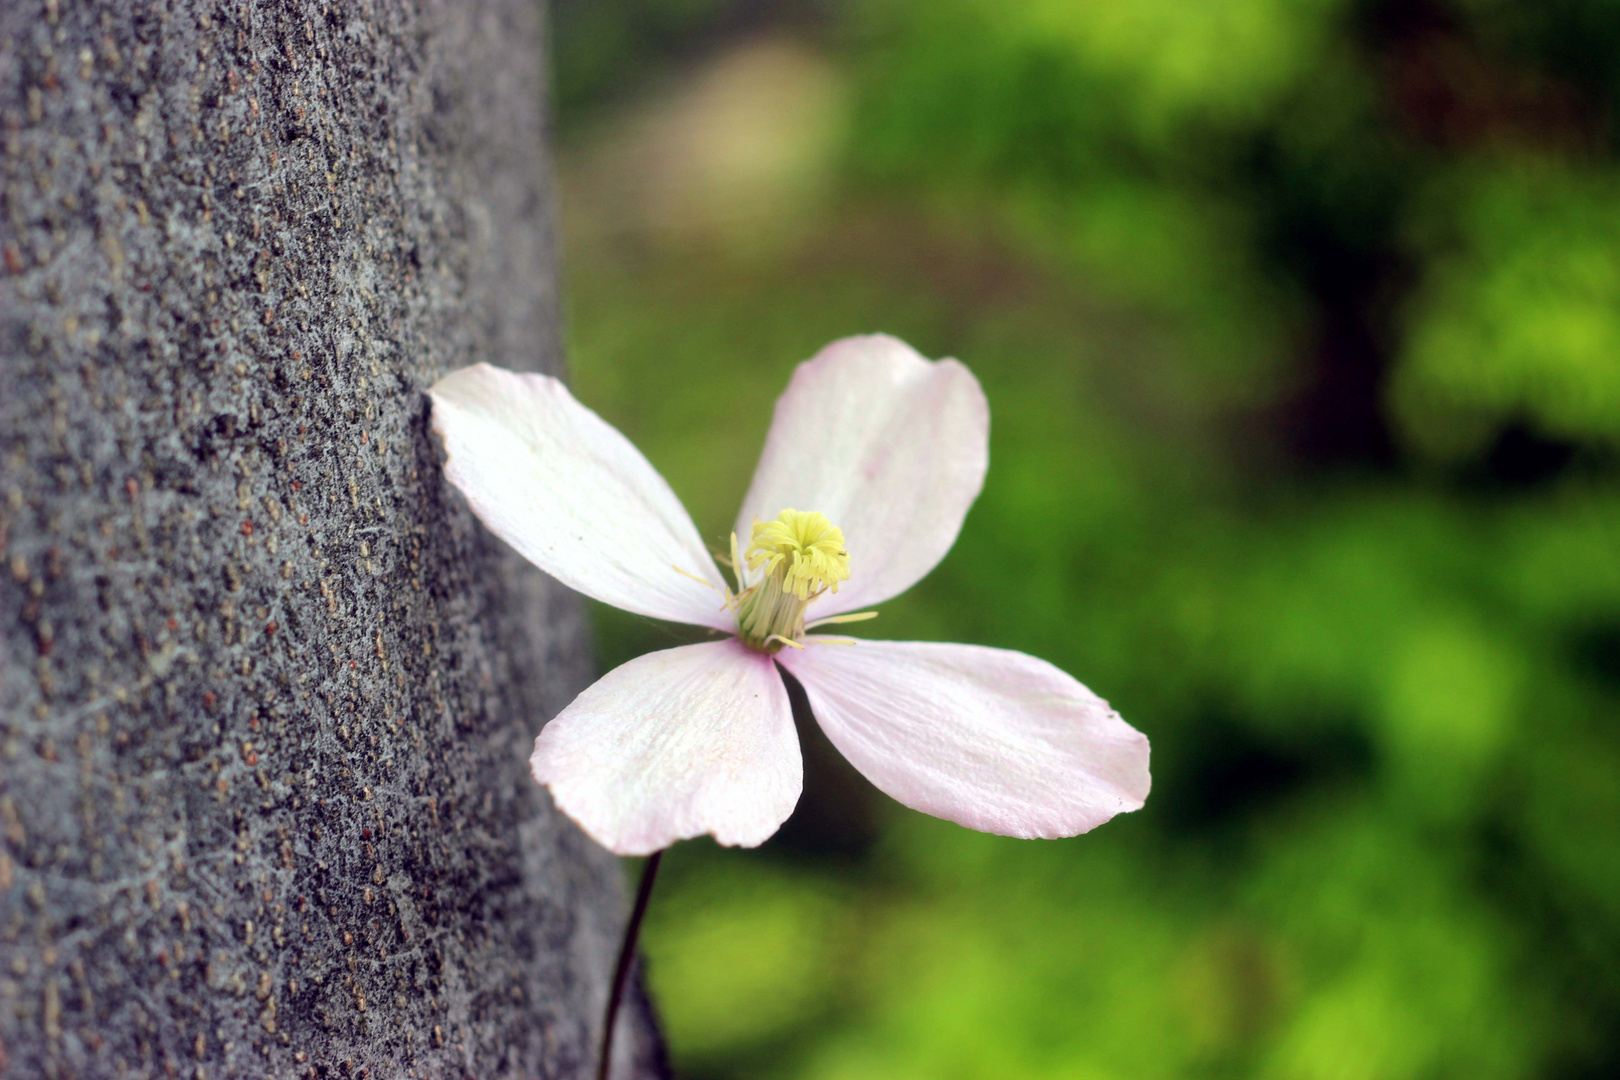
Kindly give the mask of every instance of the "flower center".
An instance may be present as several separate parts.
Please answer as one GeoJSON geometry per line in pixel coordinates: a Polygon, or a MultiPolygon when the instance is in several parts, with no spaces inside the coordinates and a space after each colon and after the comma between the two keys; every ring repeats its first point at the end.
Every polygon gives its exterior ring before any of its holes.
{"type": "Polygon", "coordinates": [[[776,577],[784,583],[784,589],[803,602],[829,588],[836,593],[838,584],[849,579],[849,561],[842,532],[819,512],[785,509],[773,521],[754,524],[749,546],[744,554],[749,570],[764,570],[766,577],[776,577]]]}
{"type": "Polygon", "coordinates": [[[840,582],[849,580],[850,564],[842,532],[819,512],[785,509],[771,522],[755,522],[743,559],[748,569],[762,574],[761,579],[741,592],[736,601],[740,637],[751,646],[775,652],[781,640],[796,641],[804,633],[804,612],[809,602],[829,590],[836,592],[840,582]]]}

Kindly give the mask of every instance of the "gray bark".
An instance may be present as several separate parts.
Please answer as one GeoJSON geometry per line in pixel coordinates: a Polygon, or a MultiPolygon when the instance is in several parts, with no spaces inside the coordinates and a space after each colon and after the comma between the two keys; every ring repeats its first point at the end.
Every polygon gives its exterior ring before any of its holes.
{"type": "MultiPolygon", "coordinates": [[[[475,361],[556,370],[558,355],[544,129],[541,11],[523,0],[149,3],[0,3],[0,101],[4,210],[0,223],[0,1045],[0,1074],[12,1077],[576,1076],[587,1073],[624,905],[614,863],[556,814],[525,772],[533,734],[589,677],[578,604],[483,533],[442,478],[422,390],[447,370],[475,361]]],[[[654,1068],[646,1012],[632,1013],[623,1076],[654,1068]]]]}

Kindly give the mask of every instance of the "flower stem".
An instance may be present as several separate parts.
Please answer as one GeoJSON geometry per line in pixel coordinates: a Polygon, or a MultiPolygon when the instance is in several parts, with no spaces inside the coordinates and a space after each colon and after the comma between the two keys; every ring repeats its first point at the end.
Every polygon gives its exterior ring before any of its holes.
{"type": "Polygon", "coordinates": [[[648,857],[643,865],[637,893],[618,957],[605,1015],[598,1070],[596,1074],[597,1080],[608,1080],[615,1024],[626,984],[635,959],[640,927],[649,903],[655,879],[663,852],[659,851],[648,857]]]}

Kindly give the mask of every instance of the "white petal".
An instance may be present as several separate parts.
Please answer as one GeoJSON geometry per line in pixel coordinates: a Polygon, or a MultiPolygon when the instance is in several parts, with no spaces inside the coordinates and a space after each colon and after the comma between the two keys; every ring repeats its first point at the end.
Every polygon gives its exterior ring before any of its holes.
{"type": "Polygon", "coordinates": [[[770,658],[731,640],[686,646],[645,655],[620,666],[587,689],[541,731],[531,758],[532,775],[550,788],[557,806],[603,846],[621,855],[647,855],[682,839],[710,833],[723,845],[756,846],[774,834],[794,809],[802,786],[802,762],[785,687],[770,658]]]}
{"type": "Polygon", "coordinates": [[[784,648],[776,659],[803,683],[815,717],[832,742],[875,786],[907,806],[982,831],[1018,837],[1064,837],[1088,831],[1119,813],[1141,808],[1150,787],[1148,742],[1092,692],[1053,665],[1022,653],[969,645],[878,641],[832,644],[811,636],[803,652],[784,648]]]}
{"type": "Polygon", "coordinates": [[[975,377],[956,360],[928,361],[895,337],[876,335],[841,339],[799,366],[776,406],[773,422],[735,529],[745,546],[754,520],[770,520],[787,508],[821,512],[843,531],[851,560],[851,580],[812,605],[812,618],[872,605],[903,592],[934,567],[954,543],[966,514],[981,489],[988,461],[988,405],[975,377]]]}
{"type": "Polygon", "coordinates": [[[656,618],[734,631],[736,617],[722,609],[724,583],[687,512],[662,477],[623,435],[573,398],[561,381],[541,374],[518,374],[480,363],[451,373],[430,389],[433,428],[442,436],[447,453],[446,476],[467,498],[475,514],[490,530],[564,585],[615,607],[656,618]],[[678,571],[701,578],[707,586],[678,571]]]}

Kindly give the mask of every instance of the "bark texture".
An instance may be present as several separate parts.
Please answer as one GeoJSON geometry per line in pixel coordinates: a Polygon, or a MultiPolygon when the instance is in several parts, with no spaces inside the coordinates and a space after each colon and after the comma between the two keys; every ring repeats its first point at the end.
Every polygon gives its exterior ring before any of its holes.
{"type": "MultiPolygon", "coordinates": [[[[18,0],[0,5],[0,106],[4,207],[0,233],[0,1071],[6,1077],[558,1077],[587,1075],[623,907],[615,864],[557,815],[525,773],[532,736],[589,676],[578,604],[485,535],[442,479],[422,390],[449,369],[483,359],[514,368],[555,369],[558,357],[543,107],[542,12],[526,0],[152,3],[18,0]]],[[[644,1010],[621,1052],[625,1076],[656,1071],[644,1010]]]]}

